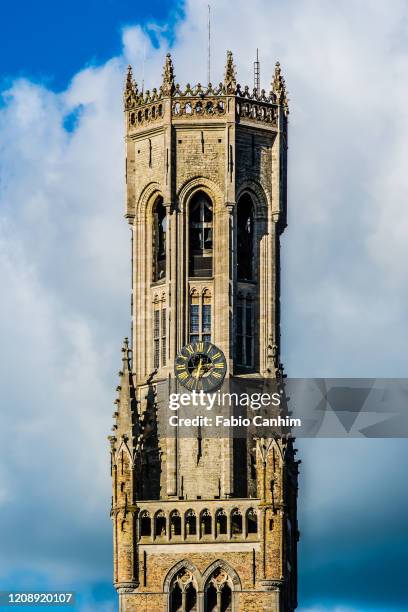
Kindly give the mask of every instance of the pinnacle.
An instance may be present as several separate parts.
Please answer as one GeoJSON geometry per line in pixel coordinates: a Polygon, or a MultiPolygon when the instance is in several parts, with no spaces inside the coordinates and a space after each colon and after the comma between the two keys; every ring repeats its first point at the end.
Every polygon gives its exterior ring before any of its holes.
{"type": "Polygon", "coordinates": [[[236,80],[236,74],[232,51],[228,50],[227,53],[227,59],[225,71],[224,82],[226,88],[228,93],[234,93],[235,91],[237,81],[236,80]]]}
{"type": "Polygon", "coordinates": [[[130,371],[130,362],[132,350],[129,346],[129,339],[125,336],[123,343],[121,351],[122,351],[122,360],[123,364],[122,369],[123,370],[122,374],[130,371]]]}
{"type": "Polygon", "coordinates": [[[125,91],[131,91],[133,88],[133,74],[132,67],[129,63],[127,70],[127,72],[125,84],[125,91]]]}
{"type": "Polygon", "coordinates": [[[276,96],[277,101],[283,105],[286,115],[288,112],[288,101],[286,85],[284,77],[282,76],[281,65],[278,60],[275,65],[275,69],[271,86],[273,94],[276,96]]]}
{"type": "Polygon", "coordinates": [[[174,69],[170,53],[167,53],[164,67],[163,76],[163,81],[162,88],[164,96],[168,96],[173,93],[175,86],[174,73],[174,69]]]}

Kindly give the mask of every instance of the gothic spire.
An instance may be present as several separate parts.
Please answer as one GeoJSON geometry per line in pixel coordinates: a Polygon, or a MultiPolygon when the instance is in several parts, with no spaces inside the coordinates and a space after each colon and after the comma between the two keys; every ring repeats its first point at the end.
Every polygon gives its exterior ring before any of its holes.
{"type": "Polygon", "coordinates": [[[173,93],[175,85],[174,76],[174,69],[170,53],[167,53],[164,67],[163,76],[163,83],[162,85],[163,95],[169,96],[173,93]]]}
{"type": "Polygon", "coordinates": [[[128,338],[125,338],[122,347],[122,367],[119,373],[120,381],[117,388],[118,396],[115,402],[116,409],[114,414],[115,422],[113,429],[115,433],[114,440],[120,444],[120,439],[126,439],[129,449],[133,446],[135,431],[135,423],[137,420],[136,401],[131,368],[131,350],[129,346],[128,338]]]}
{"type": "Polygon", "coordinates": [[[285,81],[282,75],[281,70],[280,61],[276,62],[274,76],[271,85],[272,91],[275,95],[278,103],[282,104],[286,113],[288,113],[288,100],[286,86],[285,81]]]}
{"type": "Polygon", "coordinates": [[[233,54],[229,49],[227,52],[227,61],[225,71],[224,83],[227,93],[235,93],[237,83],[236,79],[236,75],[235,66],[233,60],[233,54]]]}

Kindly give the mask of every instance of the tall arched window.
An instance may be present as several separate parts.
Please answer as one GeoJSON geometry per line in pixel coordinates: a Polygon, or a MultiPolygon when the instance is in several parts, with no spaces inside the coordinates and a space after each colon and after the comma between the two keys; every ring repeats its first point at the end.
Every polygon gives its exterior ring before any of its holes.
{"type": "Polygon", "coordinates": [[[151,534],[151,519],[148,511],[143,511],[140,515],[140,535],[143,536],[150,536],[151,534]]]}
{"type": "Polygon", "coordinates": [[[255,509],[254,508],[250,508],[247,512],[246,517],[247,524],[246,525],[246,530],[247,534],[256,534],[257,532],[257,514],[255,509]]]}
{"type": "Polygon", "coordinates": [[[156,201],[153,210],[153,281],[155,282],[165,278],[166,272],[166,231],[167,227],[166,210],[163,204],[163,199],[160,195],[156,201]]]}
{"type": "Polygon", "coordinates": [[[185,533],[187,537],[192,535],[196,535],[197,531],[196,523],[197,521],[195,511],[191,509],[186,512],[185,517],[185,533]]]}
{"type": "Polygon", "coordinates": [[[204,590],[204,606],[205,612],[228,612],[232,611],[232,582],[230,577],[226,571],[222,568],[217,568],[212,574],[206,583],[204,590]]]}
{"type": "Polygon", "coordinates": [[[227,517],[225,511],[221,509],[217,511],[216,516],[216,534],[217,536],[222,535],[227,535],[227,517]]]}
{"type": "Polygon", "coordinates": [[[248,194],[244,194],[240,199],[237,206],[237,272],[238,280],[253,280],[254,235],[254,217],[252,200],[248,194]]]}
{"type": "Polygon", "coordinates": [[[166,536],[167,529],[166,528],[166,517],[163,511],[158,511],[155,516],[155,524],[154,526],[155,536],[158,537],[166,536]]]}
{"type": "Polygon", "coordinates": [[[213,259],[213,206],[211,201],[207,195],[202,192],[197,192],[193,197],[190,203],[189,210],[189,275],[193,277],[212,277],[213,259]]]}
{"type": "Polygon", "coordinates": [[[208,509],[204,509],[201,514],[200,529],[201,527],[201,536],[210,535],[211,535],[212,531],[212,516],[209,510],[208,509]]]}
{"type": "Polygon", "coordinates": [[[173,510],[170,516],[170,532],[171,536],[180,536],[181,534],[181,518],[180,514],[177,510],[173,510]]]}
{"type": "Polygon", "coordinates": [[[170,612],[197,612],[197,585],[193,573],[186,568],[182,568],[173,579],[170,586],[169,597],[169,608],[170,612]]]}
{"type": "Polygon", "coordinates": [[[231,517],[231,535],[232,537],[241,535],[243,530],[242,517],[240,510],[236,508],[232,510],[231,517]]]}

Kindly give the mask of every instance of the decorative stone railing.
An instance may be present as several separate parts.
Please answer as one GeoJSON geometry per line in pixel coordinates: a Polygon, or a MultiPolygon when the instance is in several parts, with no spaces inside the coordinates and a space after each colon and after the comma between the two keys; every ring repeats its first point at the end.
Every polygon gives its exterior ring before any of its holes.
{"type": "Polygon", "coordinates": [[[164,113],[163,107],[163,103],[158,101],[158,102],[153,104],[149,104],[144,106],[138,110],[129,110],[128,120],[130,128],[133,128],[157,121],[163,119],[164,113]]]}
{"type": "Polygon", "coordinates": [[[174,500],[160,500],[149,502],[141,502],[137,512],[138,519],[138,533],[141,543],[154,542],[164,543],[169,542],[195,541],[252,542],[259,540],[259,522],[260,518],[259,505],[259,499],[250,499],[210,500],[179,500],[175,504],[174,500]],[[203,530],[203,516],[207,522],[207,531],[203,530]],[[248,520],[249,515],[253,516],[252,529],[248,520]],[[194,525],[194,531],[190,531],[191,520],[194,525]],[[147,519],[149,527],[147,533],[145,528],[147,519]],[[221,529],[221,519],[224,523],[221,529]],[[178,523],[174,522],[175,516],[178,523]]]}
{"type": "Polygon", "coordinates": [[[167,53],[163,74],[163,82],[159,89],[155,88],[151,91],[139,91],[136,83],[133,78],[131,66],[128,67],[124,96],[124,106],[127,113],[129,129],[135,129],[164,119],[171,120],[205,119],[222,117],[228,113],[235,107],[236,120],[254,121],[268,124],[277,128],[280,108],[286,118],[289,111],[287,94],[285,82],[282,76],[279,62],[276,63],[270,92],[267,94],[265,90],[259,91],[256,87],[251,91],[249,87],[237,84],[235,68],[231,51],[227,51],[227,60],[224,81],[215,86],[210,83],[206,87],[199,84],[192,86],[188,83],[183,90],[179,84],[175,84],[173,65],[171,55],[167,53]],[[235,99],[235,105],[230,105],[231,99],[235,99]]]}
{"type": "Polygon", "coordinates": [[[275,104],[267,103],[260,101],[250,101],[239,99],[236,105],[236,115],[241,118],[259,121],[270,124],[277,127],[278,108],[275,104]]]}
{"type": "MultiPolygon", "coordinates": [[[[259,94],[255,89],[251,92],[247,86],[243,88],[238,84],[232,91],[227,92],[225,87],[221,82],[218,87],[213,87],[210,83],[206,89],[199,84],[193,87],[188,83],[183,91],[178,84],[169,97],[171,102],[171,114],[174,119],[186,119],[215,118],[225,116],[227,107],[227,97],[236,97],[236,117],[266,123],[273,126],[277,126],[278,106],[273,91],[268,94],[263,89],[259,94]]],[[[164,97],[162,88],[140,94],[136,91],[125,99],[125,109],[128,113],[129,128],[135,128],[164,119],[164,97]]]]}

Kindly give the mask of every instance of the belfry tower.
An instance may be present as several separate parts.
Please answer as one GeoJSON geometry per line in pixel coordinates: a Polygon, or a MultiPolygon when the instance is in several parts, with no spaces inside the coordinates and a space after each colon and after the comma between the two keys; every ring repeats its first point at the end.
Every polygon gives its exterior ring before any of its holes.
{"type": "Polygon", "coordinates": [[[158,426],[168,415],[162,392],[173,378],[176,354],[189,342],[210,341],[222,350],[227,362],[227,379],[245,381],[246,377],[282,379],[280,359],[280,236],[286,225],[287,128],[288,105],[285,84],[277,62],[269,93],[238,85],[232,55],[228,51],[224,80],[218,85],[180,87],[175,81],[171,56],[166,56],[162,84],[158,90],[139,92],[129,66],[124,95],[126,143],[126,215],[132,234],[132,320],[131,343],[124,341],[113,432],[110,437],[113,491],[111,512],[114,538],[114,584],[118,592],[120,612],[210,612],[293,611],[297,605],[297,489],[298,467],[291,437],[281,436],[248,440],[163,437],[158,426]]]}

